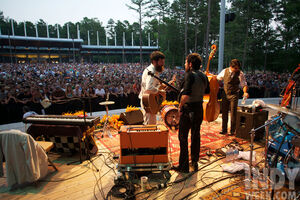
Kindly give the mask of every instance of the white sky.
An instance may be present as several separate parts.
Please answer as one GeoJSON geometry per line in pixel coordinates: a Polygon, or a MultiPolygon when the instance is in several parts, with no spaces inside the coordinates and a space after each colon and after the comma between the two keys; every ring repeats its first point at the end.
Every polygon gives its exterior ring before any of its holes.
{"type": "Polygon", "coordinates": [[[131,5],[131,0],[0,0],[0,11],[2,11],[5,18],[10,17],[18,22],[25,21],[30,21],[34,23],[38,21],[39,19],[43,19],[46,23],[53,25],[57,23],[62,25],[65,23],[70,21],[74,23],[81,21],[83,17],[94,18],[98,18],[105,26],[111,17],[115,22],[118,20],[122,21],[127,20],[131,23],[138,21],[138,17],[137,13],[133,10],[129,10],[126,4],[131,5]]]}

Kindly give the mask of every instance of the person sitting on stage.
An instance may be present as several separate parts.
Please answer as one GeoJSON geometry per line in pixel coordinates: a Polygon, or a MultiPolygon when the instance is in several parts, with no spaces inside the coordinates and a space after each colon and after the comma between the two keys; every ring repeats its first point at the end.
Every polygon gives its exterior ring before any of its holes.
{"type": "Polygon", "coordinates": [[[230,67],[222,70],[218,75],[217,78],[220,81],[224,80],[224,90],[222,94],[222,132],[219,133],[222,134],[226,134],[227,132],[228,116],[229,107],[230,109],[231,124],[230,131],[230,135],[231,135],[235,134],[236,128],[236,124],[237,108],[239,96],[240,87],[242,87],[244,92],[243,97],[244,95],[247,99],[249,97],[247,84],[244,74],[241,70],[240,67],[240,61],[236,59],[232,59],[230,63],[230,67]]]}
{"type": "Polygon", "coordinates": [[[193,170],[196,171],[198,170],[198,164],[200,149],[200,127],[203,120],[203,98],[204,94],[209,94],[210,90],[209,83],[208,79],[206,75],[200,71],[202,60],[198,53],[192,53],[187,56],[185,63],[185,74],[184,81],[182,84],[182,89],[178,111],[180,116],[179,127],[179,133],[178,137],[180,142],[180,147],[179,166],[174,168],[177,172],[189,173],[189,164],[188,141],[188,134],[191,129],[191,157],[193,170]]]}

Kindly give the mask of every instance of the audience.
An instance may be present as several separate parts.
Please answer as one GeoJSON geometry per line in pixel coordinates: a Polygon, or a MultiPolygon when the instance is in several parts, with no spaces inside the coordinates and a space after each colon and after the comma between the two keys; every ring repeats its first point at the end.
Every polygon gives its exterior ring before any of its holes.
{"type": "MultiPolygon", "coordinates": [[[[0,63],[0,106],[5,107],[5,105],[17,105],[20,107],[29,106],[31,110],[33,104],[38,104],[46,98],[52,101],[70,100],[82,97],[97,98],[106,98],[109,92],[110,99],[116,102],[117,106],[125,107],[128,105],[134,105],[140,101],[136,98],[139,93],[140,89],[141,76],[144,69],[148,64],[142,66],[138,63],[112,64],[81,64],[77,63],[73,64],[68,63],[54,64],[20,64],[0,63]]],[[[278,97],[281,91],[287,84],[291,74],[289,73],[266,72],[257,73],[249,72],[245,74],[249,89],[250,98],[278,97]]],[[[176,85],[178,88],[183,79],[184,69],[174,69],[166,68],[160,77],[167,81],[171,80],[173,74],[177,74],[177,80],[176,85]]],[[[177,95],[171,90],[166,90],[175,101],[177,95]]],[[[40,109],[44,109],[36,105],[34,112],[40,113],[40,109]]],[[[12,110],[15,108],[9,108],[12,110]]]]}

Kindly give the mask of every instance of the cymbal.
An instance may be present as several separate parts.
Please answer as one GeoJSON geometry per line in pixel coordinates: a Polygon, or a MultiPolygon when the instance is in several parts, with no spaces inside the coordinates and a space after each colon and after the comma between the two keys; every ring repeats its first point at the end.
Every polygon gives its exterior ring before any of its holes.
{"type": "Polygon", "coordinates": [[[266,104],[266,108],[267,107],[269,108],[277,111],[283,113],[290,115],[295,116],[299,118],[300,118],[300,113],[295,112],[290,109],[286,108],[287,107],[282,107],[278,105],[272,104],[266,104]]]}
{"type": "Polygon", "coordinates": [[[113,101],[103,101],[105,102],[101,102],[98,104],[103,105],[111,105],[116,103],[113,101]]]}

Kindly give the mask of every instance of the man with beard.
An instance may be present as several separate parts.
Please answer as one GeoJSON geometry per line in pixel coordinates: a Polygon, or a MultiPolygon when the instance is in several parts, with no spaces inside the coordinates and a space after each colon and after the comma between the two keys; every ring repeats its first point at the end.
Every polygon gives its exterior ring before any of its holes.
{"type": "Polygon", "coordinates": [[[143,71],[141,85],[141,90],[139,95],[142,111],[144,115],[144,124],[147,125],[155,125],[156,123],[156,114],[151,113],[146,111],[142,99],[143,101],[143,96],[145,93],[145,91],[151,91],[153,94],[158,93],[162,94],[165,93],[162,89],[162,85],[160,81],[148,74],[148,72],[152,72],[154,75],[159,76],[159,75],[163,70],[165,62],[165,56],[162,52],[158,51],[153,51],[150,56],[151,64],[143,71]]]}
{"type": "Polygon", "coordinates": [[[189,171],[189,163],[188,140],[188,134],[191,129],[191,158],[193,171],[198,171],[198,164],[200,149],[200,128],[203,118],[203,94],[209,94],[210,90],[209,83],[208,79],[206,75],[200,71],[202,60],[198,53],[191,53],[186,57],[185,68],[185,74],[184,81],[182,85],[180,101],[179,105],[178,110],[180,116],[179,129],[179,133],[178,137],[180,142],[179,166],[173,169],[179,172],[188,173],[189,171]]]}

